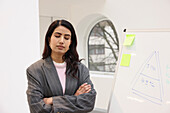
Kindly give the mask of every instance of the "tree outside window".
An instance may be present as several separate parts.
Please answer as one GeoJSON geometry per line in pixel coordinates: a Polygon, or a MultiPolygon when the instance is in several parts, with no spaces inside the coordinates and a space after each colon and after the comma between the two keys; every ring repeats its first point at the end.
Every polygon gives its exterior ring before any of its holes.
{"type": "Polygon", "coordinates": [[[89,54],[88,53],[89,64],[89,68],[91,71],[114,72],[115,72],[115,68],[117,63],[119,51],[119,42],[118,38],[117,33],[114,26],[110,20],[105,20],[97,23],[92,29],[89,36],[88,46],[88,50],[89,54]]]}

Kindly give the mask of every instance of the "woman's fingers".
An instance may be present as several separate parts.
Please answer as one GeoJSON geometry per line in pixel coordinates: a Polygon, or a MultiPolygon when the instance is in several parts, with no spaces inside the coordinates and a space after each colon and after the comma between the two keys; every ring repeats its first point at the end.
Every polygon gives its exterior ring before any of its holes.
{"type": "Polygon", "coordinates": [[[90,89],[91,89],[91,85],[87,85],[85,86],[81,89],[85,92],[90,89]]]}
{"type": "Polygon", "coordinates": [[[81,93],[86,93],[90,88],[91,90],[91,85],[86,83],[84,84],[82,84],[79,89],[79,91],[83,92],[81,93]]]}
{"type": "Polygon", "coordinates": [[[91,85],[86,83],[82,84],[76,92],[75,95],[77,96],[81,94],[87,93],[91,91],[91,85]]]}
{"type": "Polygon", "coordinates": [[[52,104],[53,99],[51,98],[53,97],[48,97],[50,98],[43,98],[44,103],[47,104],[52,104]]]}
{"type": "Polygon", "coordinates": [[[85,92],[88,93],[92,90],[90,89],[85,92]]]}
{"type": "Polygon", "coordinates": [[[88,84],[86,83],[82,84],[79,88],[79,90],[80,90],[86,86],[88,84]]]}

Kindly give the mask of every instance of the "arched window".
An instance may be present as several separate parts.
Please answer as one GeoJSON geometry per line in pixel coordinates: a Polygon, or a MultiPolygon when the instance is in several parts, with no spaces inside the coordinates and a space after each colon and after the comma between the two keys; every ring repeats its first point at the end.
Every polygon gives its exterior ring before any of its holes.
{"type": "Polygon", "coordinates": [[[89,69],[92,71],[112,72],[115,72],[115,67],[117,63],[119,51],[119,40],[114,26],[110,20],[105,20],[98,22],[92,29],[89,36],[88,45],[88,61],[89,69]]]}

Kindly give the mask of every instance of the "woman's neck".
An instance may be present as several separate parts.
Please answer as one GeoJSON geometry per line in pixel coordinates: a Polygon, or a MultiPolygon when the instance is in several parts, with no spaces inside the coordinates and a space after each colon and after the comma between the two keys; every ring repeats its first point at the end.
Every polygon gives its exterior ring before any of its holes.
{"type": "Polygon", "coordinates": [[[62,59],[62,55],[57,55],[53,53],[51,53],[51,56],[52,60],[56,62],[57,63],[63,63],[65,61],[62,59]]]}

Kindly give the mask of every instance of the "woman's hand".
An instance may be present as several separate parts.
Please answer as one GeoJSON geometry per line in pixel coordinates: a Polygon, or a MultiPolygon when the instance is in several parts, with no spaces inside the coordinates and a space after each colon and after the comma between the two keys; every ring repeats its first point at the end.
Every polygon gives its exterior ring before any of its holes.
{"type": "Polygon", "coordinates": [[[91,85],[86,83],[85,83],[81,85],[74,95],[77,96],[81,94],[87,93],[91,91],[91,85]]]}
{"type": "Polygon", "coordinates": [[[52,105],[53,104],[53,100],[51,96],[50,98],[44,98],[43,100],[45,104],[49,104],[52,105]]]}

